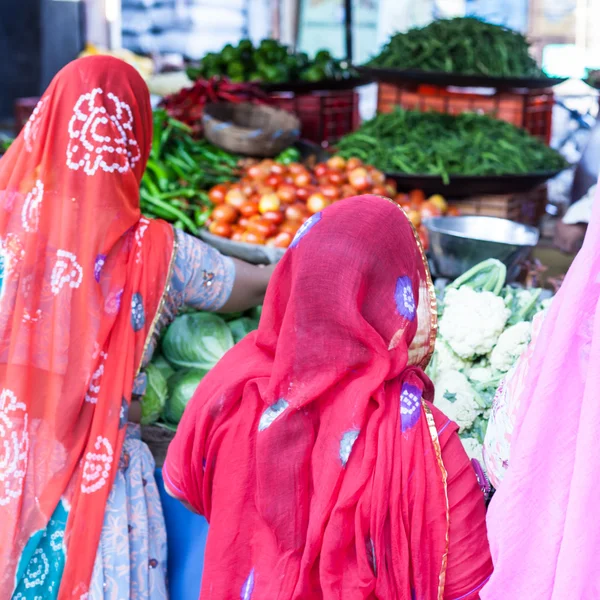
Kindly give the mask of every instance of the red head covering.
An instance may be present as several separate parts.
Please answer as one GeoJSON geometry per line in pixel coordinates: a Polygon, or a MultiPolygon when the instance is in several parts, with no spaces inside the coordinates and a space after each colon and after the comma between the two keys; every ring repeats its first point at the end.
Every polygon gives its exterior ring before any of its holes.
{"type": "Polygon", "coordinates": [[[147,87],[134,69],[114,58],[96,57],[74,61],[53,80],[24,129],[0,163],[0,247],[4,268],[0,307],[0,598],[10,598],[23,548],[33,533],[44,528],[61,499],[70,511],[64,541],[67,558],[59,599],[79,598],[87,592],[107,500],[123,440],[133,380],[164,289],[173,248],[172,228],[140,217],[139,186],[151,144],[152,116],[147,87]]]}
{"type": "Polygon", "coordinates": [[[202,597],[207,599],[382,598],[431,600],[443,597],[448,540],[446,478],[431,412],[423,400],[432,398],[432,385],[422,370],[432,352],[436,327],[435,297],[424,257],[408,219],[396,205],[378,197],[368,196],[345,200],[312,217],[299,233],[276,270],[268,291],[259,328],[228,353],[203,381],[183,417],[163,470],[169,488],[210,520],[202,597]]]}

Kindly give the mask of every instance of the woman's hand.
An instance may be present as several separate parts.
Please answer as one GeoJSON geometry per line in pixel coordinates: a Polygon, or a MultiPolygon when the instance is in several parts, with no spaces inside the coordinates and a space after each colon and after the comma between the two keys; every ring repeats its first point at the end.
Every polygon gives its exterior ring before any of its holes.
{"type": "Polygon", "coordinates": [[[253,265],[233,258],[235,264],[235,279],[232,291],[229,299],[219,312],[225,313],[236,312],[241,312],[258,305],[262,304],[271,277],[276,265],[260,266],[253,265]]]}
{"type": "Polygon", "coordinates": [[[563,252],[570,254],[574,254],[579,251],[583,243],[588,225],[580,224],[568,225],[561,221],[559,221],[557,225],[554,240],[554,245],[563,252]]]}

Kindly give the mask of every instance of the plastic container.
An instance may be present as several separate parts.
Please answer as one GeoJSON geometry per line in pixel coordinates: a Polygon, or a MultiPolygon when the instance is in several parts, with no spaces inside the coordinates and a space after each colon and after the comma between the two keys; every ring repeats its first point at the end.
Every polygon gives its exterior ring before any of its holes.
{"type": "Polygon", "coordinates": [[[317,91],[311,93],[297,94],[290,92],[281,92],[271,93],[272,105],[296,114],[301,121],[301,138],[326,146],[333,144],[346,134],[355,130],[359,124],[359,93],[353,89],[339,90],[317,91]]]}
{"type": "Polygon", "coordinates": [[[167,530],[168,558],[168,581],[170,598],[178,600],[199,600],[205,548],[208,531],[208,524],[204,518],[194,514],[188,510],[178,501],[167,494],[164,487],[161,469],[156,469],[155,475],[160,494],[167,530]]]}
{"type": "Polygon", "coordinates": [[[426,85],[410,87],[380,82],[378,86],[378,98],[377,111],[383,113],[390,113],[397,105],[407,109],[455,114],[466,112],[475,112],[489,115],[508,122],[525,130],[549,144],[551,136],[554,95],[552,89],[499,91],[491,89],[477,91],[466,88],[449,88],[426,85]]]}

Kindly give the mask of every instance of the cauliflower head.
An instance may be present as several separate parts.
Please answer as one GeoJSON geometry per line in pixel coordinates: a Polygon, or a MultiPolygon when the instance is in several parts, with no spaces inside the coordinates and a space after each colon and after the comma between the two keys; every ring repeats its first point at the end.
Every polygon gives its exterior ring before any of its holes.
{"type": "Polygon", "coordinates": [[[470,367],[470,363],[457,355],[454,352],[444,340],[440,336],[436,342],[433,362],[435,366],[433,377],[434,381],[444,373],[451,371],[463,371],[470,367]]]}
{"type": "Polygon", "coordinates": [[[483,446],[477,439],[469,437],[463,437],[461,441],[466,452],[470,460],[476,459],[483,467],[483,446]]]}
{"type": "Polygon", "coordinates": [[[479,356],[487,354],[492,351],[505,327],[512,312],[507,308],[503,299],[490,292],[477,292],[468,287],[447,290],[444,300],[445,305],[444,312],[439,325],[440,333],[455,354],[464,359],[473,359],[479,356]]]}
{"type": "Polygon", "coordinates": [[[490,358],[491,366],[496,370],[505,373],[509,371],[514,365],[520,356],[525,350],[531,339],[531,323],[527,322],[520,322],[506,329],[500,336],[496,345],[492,351],[490,358]]]}
{"type": "Polygon", "coordinates": [[[448,371],[440,376],[435,385],[435,398],[434,405],[459,426],[459,431],[463,431],[471,427],[480,413],[480,405],[477,394],[465,375],[457,371],[448,371]]]}

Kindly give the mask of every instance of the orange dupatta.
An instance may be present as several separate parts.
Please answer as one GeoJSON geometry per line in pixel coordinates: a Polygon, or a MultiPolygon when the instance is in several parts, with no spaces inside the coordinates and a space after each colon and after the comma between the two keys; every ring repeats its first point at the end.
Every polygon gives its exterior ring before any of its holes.
{"type": "Polygon", "coordinates": [[[73,62],[57,75],[40,101],[29,122],[0,163],[0,248],[4,269],[0,303],[0,600],[10,599],[20,567],[21,553],[32,536],[45,528],[60,501],[69,509],[64,537],[56,542],[67,557],[57,598],[86,598],[103,522],[104,511],[123,442],[133,382],[162,299],[173,253],[173,231],[167,224],[142,218],[139,205],[139,186],[151,146],[152,116],[147,86],[133,68],[111,57],[90,57],[73,62]]]}

